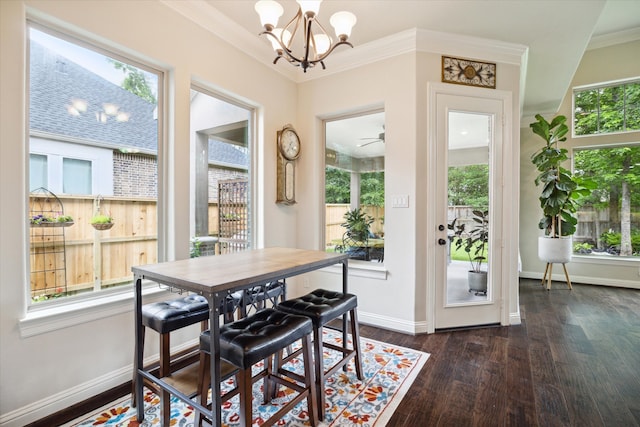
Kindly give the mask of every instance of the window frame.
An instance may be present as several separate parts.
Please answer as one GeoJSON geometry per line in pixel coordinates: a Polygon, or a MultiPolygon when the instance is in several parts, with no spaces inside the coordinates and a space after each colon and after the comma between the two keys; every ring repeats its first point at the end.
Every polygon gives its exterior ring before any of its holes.
{"type": "MultiPolygon", "coordinates": [[[[248,249],[263,247],[264,230],[259,226],[265,222],[259,217],[260,211],[258,208],[259,204],[259,194],[263,193],[264,189],[260,187],[261,183],[258,177],[260,153],[258,151],[258,145],[256,135],[259,111],[257,106],[234,97],[229,94],[211,88],[211,85],[199,79],[193,79],[190,85],[190,91],[194,91],[213,98],[231,105],[236,108],[245,109],[248,115],[247,126],[247,146],[249,161],[246,167],[247,180],[249,185],[247,198],[248,210],[248,249]]],[[[193,224],[190,224],[190,229],[196,229],[196,213],[188,215],[193,224]]],[[[195,193],[195,184],[191,182],[189,190],[193,198],[195,193]]],[[[193,165],[196,159],[191,159],[190,163],[193,165]]],[[[197,238],[190,231],[190,237],[197,238]]],[[[223,169],[225,165],[221,164],[217,165],[223,169]]],[[[207,168],[210,166],[207,158],[207,168]]],[[[190,151],[194,148],[190,147],[190,151]]]]}
{"type": "MultiPolygon", "coordinates": [[[[584,134],[578,135],[575,128],[576,120],[576,93],[590,90],[594,90],[612,87],[620,87],[632,83],[640,84],[640,76],[634,77],[604,82],[572,87],[571,106],[571,132],[572,138],[576,139],[586,137],[594,137],[607,135],[607,136],[611,135],[626,134],[640,131],[640,129],[626,130],[622,131],[599,133],[584,134]]],[[[625,101],[625,107],[626,105],[626,99],[625,101]]]]}
{"type": "MultiPolygon", "coordinates": [[[[584,254],[576,253],[572,251],[572,259],[577,260],[581,263],[588,264],[598,264],[614,266],[619,265],[640,265],[640,257],[626,256],[612,256],[605,254],[594,253],[584,254]]],[[[632,146],[640,147],[640,142],[627,141],[629,142],[618,142],[606,144],[584,145],[576,146],[571,148],[571,172],[575,173],[575,160],[576,152],[579,151],[605,149],[611,149],[632,146]]],[[[587,136],[607,136],[612,134],[596,134],[594,135],[584,135],[587,136]]],[[[605,284],[604,282],[598,284],[605,284]]]]}
{"type": "MultiPolygon", "coordinates": [[[[26,51],[25,76],[25,98],[29,100],[31,87],[30,62],[30,29],[32,28],[81,47],[156,75],[158,80],[156,101],[157,137],[157,258],[159,263],[167,259],[167,226],[165,222],[167,206],[167,202],[165,177],[169,176],[166,172],[168,168],[166,156],[168,142],[166,136],[165,118],[166,106],[165,93],[168,87],[167,70],[143,60],[141,55],[134,58],[131,52],[126,53],[115,45],[97,41],[97,38],[75,32],[47,20],[28,15],[26,21],[25,43],[26,51]]],[[[25,305],[25,314],[18,324],[22,338],[32,336],[89,321],[131,311],[134,294],[132,277],[131,286],[125,284],[115,288],[108,288],[32,304],[29,279],[24,283],[25,305]]],[[[32,139],[43,137],[37,132],[32,132],[29,125],[30,119],[30,107],[27,101],[25,115],[27,125],[25,131],[25,194],[27,206],[29,201],[30,154],[44,155],[47,159],[47,169],[51,167],[49,159],[50,154],[41,150],[31,151],[32,139]]],[[[167,291],[152,282],[144,284],[143,295],[149,295],[151,300],[159,300],[167,291]]],[[[29,230],[25,234],[27,239],[25,257],[27,261],[24,266],[26,279],[31,276],[31,267],[29,251],[29,230]]],[[[67,157],[92,161],[92,184],[95,192],[96,180],[96,159],[87,159],[80,156],[64,156],[59,157],[67,157]]]]}
{"type": "MultiPolygon", "coordinates": [[[[384,106],[379,106],[374,108],[362,110],[357,110],[344,114],[332,116],[327,116],[322,118],[322,155],[322,187],[321,192],[322,202],[321,207],[322,211],[320,217],[322,221],[321,242],[322,246],[321,250],[326,250],[326,233],[327,221],[326,214],[327,210],[326,195],[327,147],[327,123],[381,113],[386,114],[384,106]]],[[[384,262],[375,262],[353,259],[349,258],[349,276],[373,278],[386,280],[387,276],[387,270],[384,262]]],[[[385,207],[387,203],[387,190],[386,180],[387,174],[385,173],[385,207]]],[[[358,198],[358,206],[360,206],[360,188],[358,188],[358,193],[356,197],[358,198]]],[[[386,173],[386,148],[385,151],[385,169],[382,171],[386,173]]],[[[337,273],[341,271],[336,268],[332,270],[337,273]]]]}

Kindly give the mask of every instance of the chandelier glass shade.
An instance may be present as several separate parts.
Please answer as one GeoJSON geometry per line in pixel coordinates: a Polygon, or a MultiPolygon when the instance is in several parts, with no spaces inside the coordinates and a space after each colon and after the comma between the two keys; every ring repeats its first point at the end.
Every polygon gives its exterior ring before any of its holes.
{"type": "Polygon", "coordinates": [[[260,34],[268,37],[277,55],[273,62],[275,64],[282,57],[293,65],[302,67],[303,71],[313,67],[319,63],[325,69],[324,59],[338,46],[343,45],[354,46],[347,40],[351,34],[351,30],[357,20],[353,13],[345,11],[337,12],[331,16],[330,23],[335,31],[337,41],[332,40],[325,29],[317,19],[322,0],[297,0],[298,6],[298,13],[283,27],[277,29],[277,24],[284,11],[283,7],[277,2],[273,0],[260,0],[255,5],[255,9],[259,16],[264,30],[260,34]],[[291,48],[297,36],[302,42],[302,54],[295,54],[291,48]]]}

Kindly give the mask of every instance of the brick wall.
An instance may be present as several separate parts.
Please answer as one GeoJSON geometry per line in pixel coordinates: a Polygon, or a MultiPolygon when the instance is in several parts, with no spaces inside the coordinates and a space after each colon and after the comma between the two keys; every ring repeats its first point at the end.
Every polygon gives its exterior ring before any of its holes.
{"type": "Polygon", "coordinates": [[[113,162],[114,176],[114,196],[131,197],[136,196],[157,198],[157,162],[155,157],[114,152],[113,162]]]}
{"type": "MultiPolygon", "coordinates": [[[[157,198],[157,161],[154,157],[137,154],[129,154],[121,153],[116,151],[113,158],[114,180],[114,195],[124,197],[133,197],[137,196],[146,197],[157,198]]],[[[218,180],[224,180],[240,178],[245,178],[249,175],[243,171],[209,167],[208,177],[209,189],[209,202],[217,202],[218,198],[218,180]]]]}

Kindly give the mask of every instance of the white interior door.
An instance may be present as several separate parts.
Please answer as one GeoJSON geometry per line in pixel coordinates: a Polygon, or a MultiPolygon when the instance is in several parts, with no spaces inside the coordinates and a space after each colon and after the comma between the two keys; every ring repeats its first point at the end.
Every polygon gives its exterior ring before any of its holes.
{"type": "Polygon", "coordinates": [[[434,244],[435,264],[431,279],[435,285],[434,300],[434,329],[487,325],[500,323],[502,302],[500,273],[502,262],[500,219],[503,205],[501,186],[502,180],[503,104],[501,100],[470,96],[437,93],[435,101],[435,151],[435,176],[436,188],[432,196],[435,208],[434,216],[437,230],[434,244]],[[473,230],[482,226],[482,218],[474,213],[488,213],[488,235],[484,249],[477,243],[467,246],[468,237],[478,236],[483,230],[473,230]]]}

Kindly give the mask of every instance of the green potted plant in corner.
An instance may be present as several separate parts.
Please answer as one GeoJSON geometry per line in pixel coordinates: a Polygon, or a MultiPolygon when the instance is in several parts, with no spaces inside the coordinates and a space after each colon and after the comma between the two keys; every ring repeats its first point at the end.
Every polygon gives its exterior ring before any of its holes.
{"type": "Polygon", "coordinates": [[[108,230],[114,226],[113,218],[109,215],[96,214],[91,218],[90,223],[96,230],[108,230]]]}
{"type": "Polygon", "coordinates": [[[467,231],[465,223],[456,224],[457,218],[452,223],[450,228],[454,228],[454,239],[456,250],[463,248],[467,254],[472,268],[468,271],[468,277],[469,291],[475,291],[476,295],[487,292],[487,278],[488,272],[482,270],[482,266],[487,257],[487,253],[489,237],[489,211],[485,210],[473,209],[472,214],[473,226],[467,231]]]}
{"type": "Polygon", "coordinates": [[[540,229],[544,230],[545,235],[539,237],[538,254],[540,259],[548,263],[565,263],[571,261],[572,247],[572,235],[576,232],[577,222],[577,199],[590,195],[592,186],[586,181],[580,180],[561,165],[569,159],[568,150],[559,147],[559,143],[565,141],[569,129],[566,123],[566,116],[558,115],[549,122],[537,113],[536,121],[530,124],[531,130],[545,141],[545,145],[532,155],[531,160],[539,172],[534,182],[538,186],[542,185],[542,192],[539,199],[543,214],[538,225],[540,229]]]}
{"type": "Polygon", "coordinates": [[[349,254],[350,258],[355,259],[360,259],[369,260],[370,255],[369,252],[368,241],[370,233],[370,227],[374,220],[374,218],[364,212],[360,207],[346,212],[344,216],[345,222],[340,225],[347,229],[343,236],[342,244],[335,248],[339,251],[343,251],[349,254]]]}
{"type": "Polygon", "coordinates": [[[347,229],[346,234],[354,240],[362,242],[366,242],[368,240],[370,232],[370,226],[374,221],[373,217],[366,214],[360,207],[346,212],[344,216],[346,222],[341,225],[347,229]]]}

